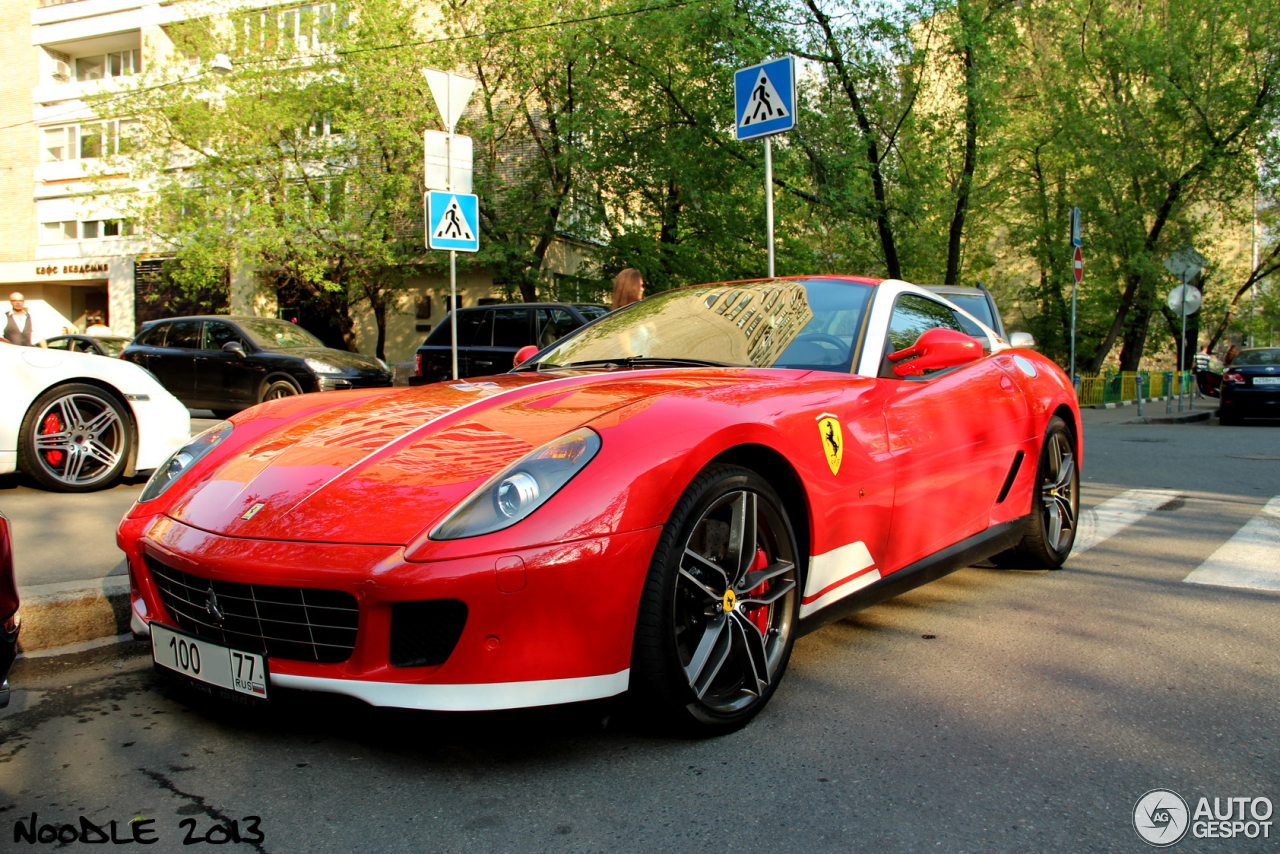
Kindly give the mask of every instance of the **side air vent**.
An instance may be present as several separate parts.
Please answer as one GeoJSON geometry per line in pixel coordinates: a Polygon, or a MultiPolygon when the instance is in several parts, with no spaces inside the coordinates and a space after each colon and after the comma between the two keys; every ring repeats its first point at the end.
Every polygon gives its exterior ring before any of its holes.
{"type": "Polygon", "coordinates": [[[1006,498],[1019,471],[1025,456],[1024,452],[1018,451],[1015,456],[1014,460],[997,499],[996,504],[1002,503],[1006,498]]]}
{"type": "Polygon", "coordinates": [[[459,639],[466,622],[468,612],[465,602],[450,599],[393,603],[389,660],[392,665],[398,667],[432,666],[442,664],[449,658],[459,639]]]}

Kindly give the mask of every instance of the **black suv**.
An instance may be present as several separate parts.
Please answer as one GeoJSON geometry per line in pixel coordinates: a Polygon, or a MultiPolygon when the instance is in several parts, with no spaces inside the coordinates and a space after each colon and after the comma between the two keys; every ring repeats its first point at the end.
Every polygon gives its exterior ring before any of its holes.
{"type": "Polygon", "coordinates": [[[150,370],[167,390],[190,408],[213,410],[218,417],[224,417],[266,400],[308,392],[391,386],[391,373],[384,363],[373,357],[325,347],[319,339],[301,327],[285,320],[252,316],[211,316],[162,319],[147,325],[120,356],[150,370]]]}
{"type": "MultiPolygon", "coordinates": [[[[541,349],[580,327],[608,313],[604,306],[583,304],[533,303],[483,306],[461,309],[457,312],[459,377],[464,378],[502,373],[512,369],[515,353],[522,347],[535,344],[541,349]]],[[[410,384],[435,382],[452,378],[451,321],[447,314],[417,350],[416,376],[410,384]]]]}

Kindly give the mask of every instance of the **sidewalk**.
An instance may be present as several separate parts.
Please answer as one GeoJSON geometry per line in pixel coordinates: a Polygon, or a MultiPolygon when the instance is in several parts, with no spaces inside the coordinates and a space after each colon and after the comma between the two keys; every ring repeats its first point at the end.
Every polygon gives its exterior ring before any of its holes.
{"type": "MultiPolygon", "coordinates": [[[[140,481],[135,488],[123,493],[117,501],[99,511],[93,525],[104,526],[103,542],[90,544],[84,531],[73,537],[64,536],[72,528],[50,508],[46,514],[49,530],[38,531],[39,538],[15,543],[27,551],[38,550],[41,563],[57,564],[41,574],[43,582],[19,587],[23,622],[19,650],[28,657],[72,652],[129,637],[129,583],[123,557],[114,546],[114,523],[141,488],[140,481]]],[[[1166,414],[1164,399],[1143,401],[1144,416],[1138,417],[1136,401],[1082,408],[1082,419],[1086,430],[1092,425],[1196,423],[1209,420],[1217,411],[1216,399],[1197,399],[1195,409],[1177,413],[1177,400],[1173,401],[1171,414],[1166,414]]],[[[35,501],[86,503],[92,498],[78,495],[75,502],[65,502],[65,496],[35,495],[35,501]]]]}

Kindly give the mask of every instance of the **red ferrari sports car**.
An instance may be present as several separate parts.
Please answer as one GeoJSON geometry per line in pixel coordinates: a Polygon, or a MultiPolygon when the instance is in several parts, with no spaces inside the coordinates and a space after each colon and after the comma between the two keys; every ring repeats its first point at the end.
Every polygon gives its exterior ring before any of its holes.
{"type": "Polygon", "coordinates": [[[677,723],[709,733],[741,726],[762,708],[780,684],[795,639],[835,619],[987,557],[1020,567],[1058,568],[1070,552],[1076,529],[1081,426],[1071,383],[1053,363],[1033,351],[1015,349],[960,308],[902,281],[822,276],[702,285],[664,292],[588,324],[503,375],[412,388],[303,395],[261,404],[195,437],[155,474],[117,532],[131,571],[134,631],[151,638],[156,663],[212,691],[266,698],[276,687],[338,692],[378,705],[437,710],[485,710],[588,700],[628,692],[677,723]]]}

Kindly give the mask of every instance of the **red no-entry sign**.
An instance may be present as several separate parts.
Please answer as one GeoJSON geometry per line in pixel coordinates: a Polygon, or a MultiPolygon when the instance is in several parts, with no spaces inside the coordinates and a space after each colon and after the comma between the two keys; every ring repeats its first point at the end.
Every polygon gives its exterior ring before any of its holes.
{"type": "Polygon", "coordinates": [[[1073,263],[1073,273],[1076,283],[1081,283],[1083,279],[1083,256],[1081,248],[1077,246],[1074,250],[1073,263]]]}

